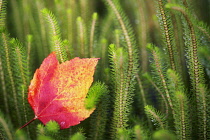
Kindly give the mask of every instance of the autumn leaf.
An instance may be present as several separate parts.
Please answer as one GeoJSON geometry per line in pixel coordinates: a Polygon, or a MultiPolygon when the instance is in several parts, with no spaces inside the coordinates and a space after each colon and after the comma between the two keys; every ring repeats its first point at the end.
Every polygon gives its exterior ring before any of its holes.
{"type": "Polygon", "coordinates": [[[81,59],[77,57],[69,61],[59,64],[59,63],[54,52],[45,58],[39,69],[37,69],[29,87],[28,100],[36,116],[31,121],[38,119],[45,124],[52,120],[57,122],[60,126],[61,130],[78,124],[85,119],[89,117],[94,110],[94,108],[89,110],[85,108],[85,99],[89,89],[93,81],[93,75],[99,58],[87,58],[81,59]]]}

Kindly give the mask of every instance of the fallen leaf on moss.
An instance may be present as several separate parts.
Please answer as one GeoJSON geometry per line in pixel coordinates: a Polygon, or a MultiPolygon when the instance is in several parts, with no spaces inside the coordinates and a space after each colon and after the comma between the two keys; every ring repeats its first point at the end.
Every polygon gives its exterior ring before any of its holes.
{"type": "Polygon", "coordinates": [[[59,64],[59,63],[54,52],[45,58],[39,69],[37,69],[29,87],[28,100],[33,110],[34,110],[35,116],[32,120],[21,128],[27,125],[34,120],[38,119],[45,124],[52,120],[57,122],[60,126],[61,130],[78,124],[82,121],[90,116],[94,109],[89,110],[85,108],[85,99],[89,89],[93,81],[93,77],[98,60],[98,58],[87,58],[81,59],[77,57],[69,61],[59,64]]]}

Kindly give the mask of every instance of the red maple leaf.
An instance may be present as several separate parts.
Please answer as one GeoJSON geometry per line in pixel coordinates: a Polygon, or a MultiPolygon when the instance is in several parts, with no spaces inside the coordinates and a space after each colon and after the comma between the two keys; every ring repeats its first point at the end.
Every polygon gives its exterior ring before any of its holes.
{"type": "Polygon", "coordinates": [[[99,58],[87,58],[81,59],[77,57],[69,61],[59,64],[59,63],[54,52],[45,58],[39,69],[37,69],[29,87],[28,100],[36,116],[29,122],[20,128],[24,127],[36,119],[38,119],[45,124],[51,120],[55,121],[59,124],[61,129],[65,129],[78,124],[82,121],[90,116],[94,109],[88,110],[85,107],[85,99],[89,89],[93,81],[93,75],[99,58]]]}

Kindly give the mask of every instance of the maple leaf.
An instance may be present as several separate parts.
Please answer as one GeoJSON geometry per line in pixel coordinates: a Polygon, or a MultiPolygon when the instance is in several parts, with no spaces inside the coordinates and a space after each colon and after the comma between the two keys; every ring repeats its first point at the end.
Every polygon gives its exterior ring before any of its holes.
{"type": "Polygon", "coordinates": [[[34,120],[38,119],[45,124],[52,120],[57,122],[60,126],[61,130],[78,124],[85,119],[88,118],[95,108],[89,110],[85,108],[85,99],[89,89],[93,81],[93,75],[99,58],[87,58],[81,59],[78,57],[60,64],[59,63],[54,52],[45,58],[39,69],[37,69],[29,87],[28,100],[35,114],[35,117],[21,128],[27,125],[34,120]]]}

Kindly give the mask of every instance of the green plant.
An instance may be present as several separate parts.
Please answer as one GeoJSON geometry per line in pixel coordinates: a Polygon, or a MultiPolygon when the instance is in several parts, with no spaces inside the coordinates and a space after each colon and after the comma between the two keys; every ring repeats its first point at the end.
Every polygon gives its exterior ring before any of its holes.
{"type": "Polygon", "coordinates": [[[209,1],[201,0],[199,5],[196,0],[133,0],[129,1],[111,0],[57,0],[51,1],[33,0],[23,0],[19,1],[11,0],[0,0],[0,139],[28,139],[48,140],[53,139],[92,139],[96,140],[111,139],[166,139],[205,140],[210,139],[210,99],[209,95],[210,59],[210,47],[209,13],[209,1]],[[45,57],[53,51],[56,52],[59,62],[62,63],[75,57],[95,57],[100,58],[94,77],[95,81],[89,91],[85,103],[87,109],[97,108],[89,119],[67,129],[61,130],[56,122],[51,121],[45,126],[37,120],[28,126],[20,130],[17,129],[35,116],[27,100],[27,90],[34,72],[39,66],[45,57]]]}

